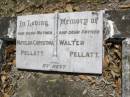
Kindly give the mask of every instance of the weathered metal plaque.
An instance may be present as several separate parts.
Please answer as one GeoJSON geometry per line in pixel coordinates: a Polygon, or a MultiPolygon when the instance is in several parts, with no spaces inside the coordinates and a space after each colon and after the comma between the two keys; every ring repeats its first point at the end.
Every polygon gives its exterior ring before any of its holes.
{"type": "Polygon", "coordinates": [[[86,12],[64,13],[47,14],[35,15],[23,16],[19,16],[17,20],[17,37],[16,56],[16,60],[17,68],[24,69],[42,70],[49,71],[73,72],[82,73],[94,73],[101,74],[102,72],[102,56],[103,56],[102,52],[103,46],[102,48],[103,30],[103,11],[95,12],[88,11],[86,12]]]}

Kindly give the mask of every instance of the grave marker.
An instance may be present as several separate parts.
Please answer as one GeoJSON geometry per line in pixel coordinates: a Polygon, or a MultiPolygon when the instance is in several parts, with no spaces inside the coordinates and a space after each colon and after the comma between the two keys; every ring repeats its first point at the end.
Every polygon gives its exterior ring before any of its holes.
{"type": "Polygon", "coordinates": [[[16,44],[17,42],[16,51],[16,60],[17,68],[24,69],[42,70],[49,71],[58,71],[67,72],[88,73],[94,73],[101,74],[102,72],[102,61],[103,53],[102,55],[103,46],[102,48],[103,40],[103,11],[95,12],[88,11],[86,12],[64,13],[47,14],[35,15],[23,16],[19,16],[17,20],[17,37],[16,44]]]}

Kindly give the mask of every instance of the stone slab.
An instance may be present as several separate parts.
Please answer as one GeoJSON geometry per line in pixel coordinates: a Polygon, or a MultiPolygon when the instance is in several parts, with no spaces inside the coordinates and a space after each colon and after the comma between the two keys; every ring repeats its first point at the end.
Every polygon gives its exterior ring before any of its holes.
{"type": "Polygon", "coordinates": [[[95,12],[88,11],[86,12],[64,13],[47,14],[35,15],[22,16],[18,16],[17,22],[17,26],[16,55],[16,60],[17,68],[22,69],[42,70],[49,71],[73,72],[82,73],[94,73],[101,74],[102,72],[102,61],[103,53],[102,55],[103,45],[103,11],[95,12]]]}
{"type": "Polygon", "coordinates": [[[117,27],[117,30],[122,34],[118,36],[119,38],[122,37],[130,37],[130,11],[128,10],[112,10],[110,11],[106,11],[106,13],[105,14],[107,19],[113,21],[114,22],[116,27],[117,27]]]}
{"type": "Polygon", "coordinates": [[[123,41],[122,48],[122,97],[129,97],[130,95],[130,38],[127,38],[127,39],[123,41]]]}
{"type": "Polygon", "coordinates": [[[4,41],[0,40],[0,49],[1,49],[3,42],[4,41]]]}
{"type": "Polygon", "coordinates": [[[0,17],[0,37],[1,39],[6,40],[7,38],[7,41],[10,37],[10,39],[14,39],[16,35],[16,25],[17,17],[0,17]]]}

